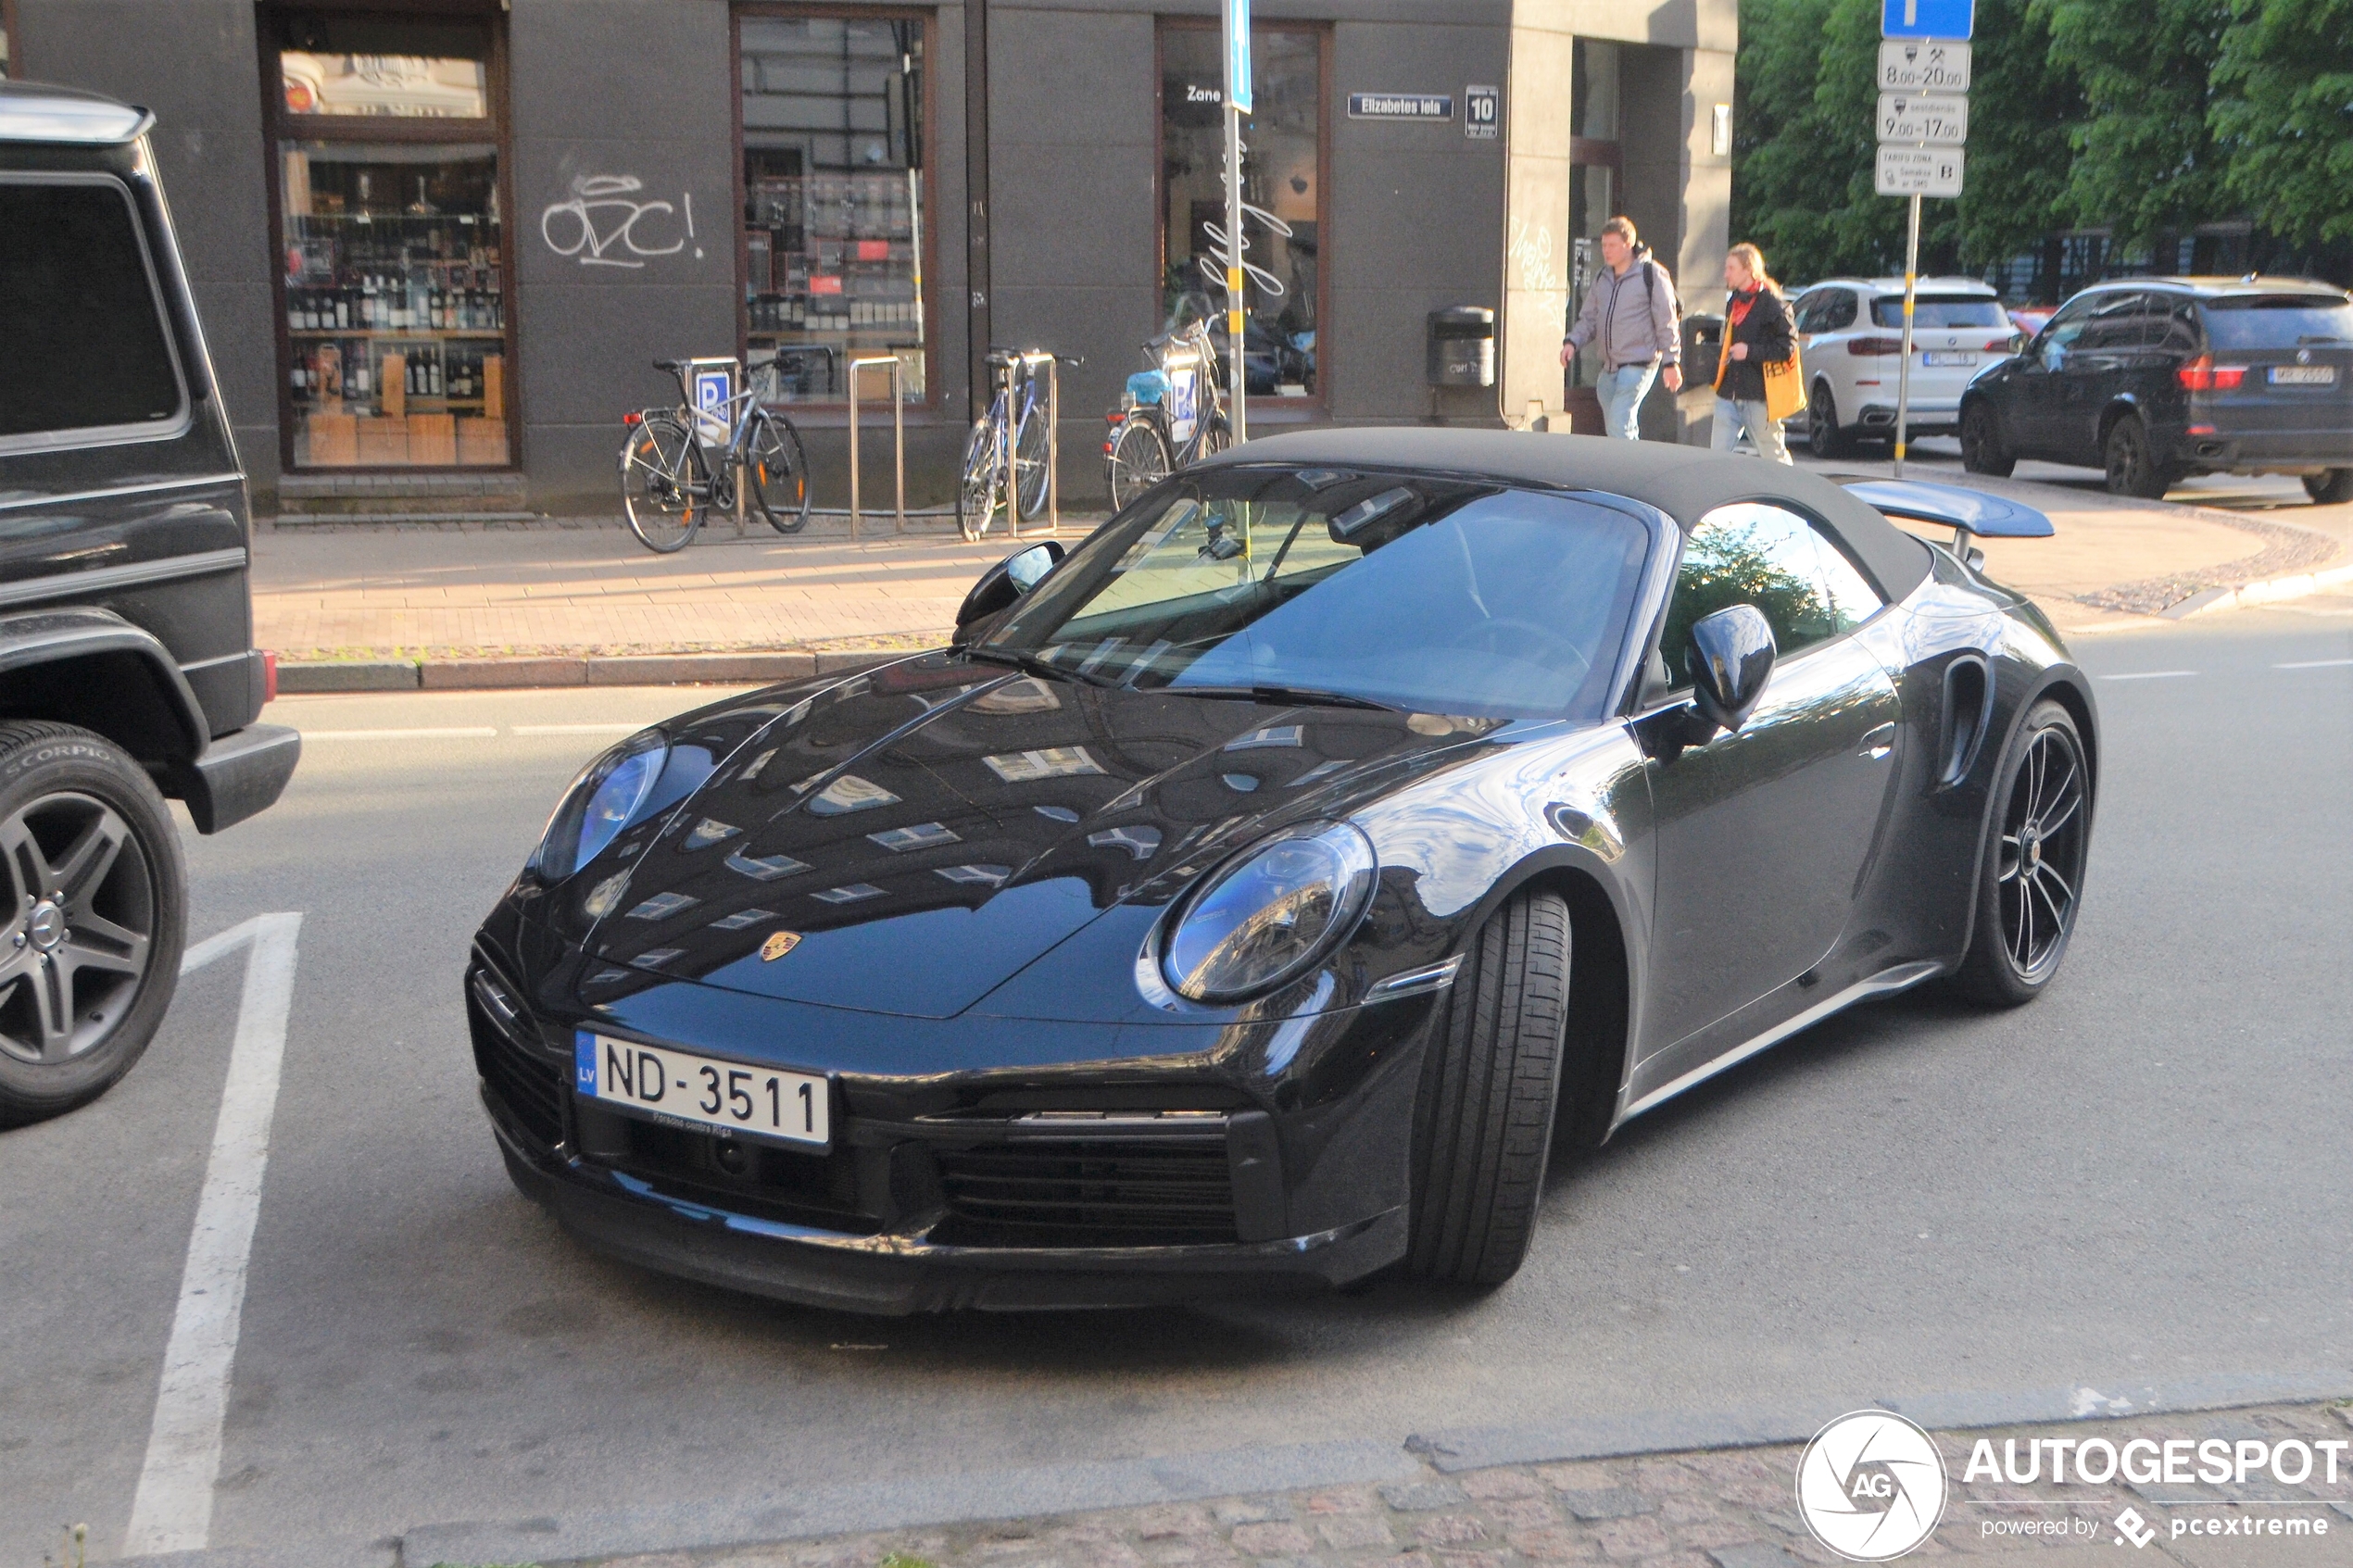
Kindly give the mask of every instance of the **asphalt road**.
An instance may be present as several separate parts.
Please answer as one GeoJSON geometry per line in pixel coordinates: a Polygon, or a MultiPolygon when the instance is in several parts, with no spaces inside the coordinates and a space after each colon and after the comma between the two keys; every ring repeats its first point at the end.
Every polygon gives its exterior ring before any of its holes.
{"type": "MultiPolygon", "coordinates": [[[[301,912],[300,958],[209,1532],[213,1547],[302,1548],[307,1563],[386,1560],[366,1545],[434,1522],[539,1519],[1076,1460],[1110,1460],[1633,1411],[1843,1410],[1874,1398],[2343,1372],[2353,1358],[2353,1190],[2345,1183],[2353,967],[2353,596],[2082,641],[2103,706],[2108,754],[2084,910],[2065,976],[2037,1006],[1999,1016],[1906,997],[1823,1024],[1635,1123],[1596,1157],[1554,1177],[1529,1268],[1485,1299],[1438,1298],[1400,1285],[1329,1300],[1039,1318],[847,1319],[686,1286],[592,1257],[508,1186],[476,1099],[458,989],[469,934],[601,734],[676,709],[691,698],[665,690],[286,699],[271,715],[310,732],[304,766],[276,810],[216,840],[188,839],[198,936],[271,910],[301,912]]],[[[94,1560],[115,1553],[129,1520],[237,1015],[239,960],[192,973],[145,1062],[98,1105],[0,1142],[0,1561],[31,1565],[71,1521],[89,1522],[94,1560]]]]}

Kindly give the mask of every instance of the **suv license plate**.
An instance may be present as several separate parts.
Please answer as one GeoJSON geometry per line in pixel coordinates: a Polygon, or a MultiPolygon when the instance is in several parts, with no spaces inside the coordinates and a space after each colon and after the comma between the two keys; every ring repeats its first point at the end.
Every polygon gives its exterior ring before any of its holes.
{"type": "Polygon", "coordinates": [[[2321,385],[2334,384],[2336,378],[2336,369],[2333,366],[2279,366],[2269,369],[2268,379],[2273,384],[2321,385]]]}
{"type": "Polygon", "coordinates": [[[1972,352],[1931,352],[1924,353],[1924,364],[1931,367],[1955,367],[1972,366],[1977,363],[1977,355],[1972,352]]]}
{"type": "Polygon", "coordinates": [[[830,1144],[830,1100],[828,1080],[817,1075],[740,1064],[581,1031],[575,1035],[575,1090],[583,1097],[621,1107],[668,1124],[729,1132],[822,1148],[830,1144]]]}

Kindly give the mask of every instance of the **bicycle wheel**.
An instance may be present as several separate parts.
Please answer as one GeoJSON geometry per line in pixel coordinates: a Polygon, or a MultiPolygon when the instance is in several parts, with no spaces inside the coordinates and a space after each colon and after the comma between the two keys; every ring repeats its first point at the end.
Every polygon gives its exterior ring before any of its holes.
{"type": "Polygon", "coordinates": [[[788,420],[763,412],[754,414],[754,427],[745,445],[745,463],[751,500],[775,531],[787,535],[804,529],[810,514],[811,494],[805,453],[797,430],[788,420]]]}
{"type": "Polygon", "coordinates": [[[1034,404],[1025,410],[1016,433],[1014,464],[1016,486],[1020,501],[1020,515],[1025,522],[1040,516],[1045,510],[1049,483],[1050,433],[1044,407],[1034,404]]]}
{"type": "Polygon", "coordinates": [[[999,426],[992,417],[975,422],[966,443],[958,497],[958,520],[964,538],[975,542],[985,534],[1003,499],[1003,467],[999,426]]]}
{"type": "Polygon", "coordinates": [[[1155,420],[1140,412],[1127,417],[1114,438],[1107,463],[1113,509],[1121,509],[1171,471],[1172,460],[1168,445],[1155,420]]]}
{"type": "Polygon", "coordinates": [[[1231,426],[1225,415],[1217,414],[1213,417],[1202,432],[1199,441],[1196,460],[1211,457],[1228,449],[1233,445],[1231,426]]]}
{"type": "Polygon", "coordinates": [[[686,546],[699,527],[709,505],[710,487],[700,449],[682,424],[669,414],[651,414],[631,431],[619,458],[623,496],[630,529],[642,543],[658,553],[672,553],[686,546]]]}

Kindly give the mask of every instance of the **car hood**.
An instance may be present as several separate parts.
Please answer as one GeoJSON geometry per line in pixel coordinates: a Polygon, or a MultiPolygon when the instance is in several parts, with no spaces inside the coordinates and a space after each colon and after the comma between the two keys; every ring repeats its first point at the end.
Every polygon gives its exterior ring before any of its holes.
{"type": "MultiPolygon", "coordinates": [[[[958,1014],[1118,902],[1164,902],[1221,855],[1287,822],[1344,813],[1418,759],[1496,730],[1495,721],[1207,698],[1051,682],[938,654],[883,668],[796,703],[752,730],[652,835],[628,834],[623,872],[598,862],[576,881],[610,909],[593,931],[582,999],[606,1005],[638,989],[680,979],[791,1001],[939,1019],[958,1014]]],[[[729,729],[724,707],[696,717],[717,734],[729,729]]]]}

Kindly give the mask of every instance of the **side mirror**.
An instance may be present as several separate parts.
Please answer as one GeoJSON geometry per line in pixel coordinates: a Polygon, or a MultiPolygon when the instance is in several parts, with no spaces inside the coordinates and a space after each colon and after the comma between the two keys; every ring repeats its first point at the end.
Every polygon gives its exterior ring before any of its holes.
{"type": "Polygon", "coordinates": [[[1064,548],[1058,541],[1049,540],[1020,549],[989,568],[975,583],[958,610],[955,623],[960,632],[965,627],[1006,609],[1027,593],[1064,558],[1064,548]]]}
{"type": "Polygon", "coordinates": [[[1689,666],[1694,684],[1693,706],[1701,718],[1722,731],[1736,732],[1743,726],[1760,700],[1778,652],[1770,627],[1763,614],[1751,604],[1737,604],[1702,617],[1692,627],[1689,666]]]}

